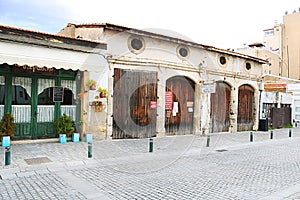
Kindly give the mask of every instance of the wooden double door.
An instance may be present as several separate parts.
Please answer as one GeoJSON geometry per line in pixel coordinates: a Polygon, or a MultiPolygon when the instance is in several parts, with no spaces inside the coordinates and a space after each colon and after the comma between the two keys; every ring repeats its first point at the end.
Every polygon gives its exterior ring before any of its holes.
{"type": "Polygon", "coordinates": [[[112,138],[116,139],[131,138],[146,138],[156,136],[157,101],[157,72],[148,71],[132,70],[128,70],[116,68],[114,71],[114,84],[113,107],[113,129],[112,138]]]}

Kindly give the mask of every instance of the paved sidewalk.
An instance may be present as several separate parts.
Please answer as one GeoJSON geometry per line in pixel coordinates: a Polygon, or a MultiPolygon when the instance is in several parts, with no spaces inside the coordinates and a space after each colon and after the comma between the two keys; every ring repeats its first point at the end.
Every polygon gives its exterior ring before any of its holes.
{"type": "Polygon", "coordinates": [[[170,136],[158,138],[154,138],[154,152],[149,154],[149,139],[93,141],[93,157],[88,159],[88,146],[85,142],[61,144],[57,142],[47,143],[21,144],[12,144],[11,149],[11,162],[10,166],[4,166],[4,147],[0,154],[0,177],[0,199],[115,199],[241,199],[300,199],[300,160],[299,156],[300,136],[300,128],[292,128],[292,138],[289,138],[289,129],[279,129],[273,131],[273,140],[270,139],[270,132],[253,132],[253,142],[250,142],[250,132],[210,134],[209,148],[207,145],[207,137],[190,135],[182,136],[170,136]]]}

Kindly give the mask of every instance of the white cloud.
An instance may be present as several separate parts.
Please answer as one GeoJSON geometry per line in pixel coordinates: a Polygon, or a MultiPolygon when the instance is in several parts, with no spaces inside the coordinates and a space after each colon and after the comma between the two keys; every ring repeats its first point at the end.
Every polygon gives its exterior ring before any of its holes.
{"type": "MultiPolygon", "coordinates": [[[[34,5],[48,16],[50,21],[51,16],[66,22],[81,23],[107,22],[139,29],[150,28],[166,29],[180,33],[197,42],[223,48],[233,48],[238,47],[245,43],[261,41],[264,29],[272,27],[276,20],[280,22],[286,10],[290,12],[297,10],[300,5],[300,0],[287,0],[283,1],[265,0],[264,1],[258,0],[245,1],[237,0],[220,0],[198,1],[189,0],[183,1],[175,0],[171,1],[155,0],[150,1],[134,0],[63,0],[42,1],[38,0],[27,0],[26,3],[34,5]]],[[[30,15],[33,21],[34,16],[30,15]]],[[[59,27],[58,31],[64,27],[59,27]]]]}

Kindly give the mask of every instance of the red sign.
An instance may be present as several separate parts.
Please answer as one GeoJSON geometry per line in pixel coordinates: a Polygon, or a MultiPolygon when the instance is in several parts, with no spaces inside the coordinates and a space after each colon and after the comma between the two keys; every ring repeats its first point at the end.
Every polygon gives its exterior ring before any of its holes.
{"type": "Polygon", "coordinates": [[[150,101],[150,108],[153,109],[157,108],[157,102],[155,101],[150,101]]]}
{"type": "Polygon", "coordinates": [[[173,93],[170,91],[166,91],[165,96],[165,109],[168,110],[172,110],[173,102],[173,93]]]}
{"type": "Polygon", "coordinates": [[[264,86],[264,91],[269,92],[286,92],[286,84],[274,83],[265,83],[264,86]]]}

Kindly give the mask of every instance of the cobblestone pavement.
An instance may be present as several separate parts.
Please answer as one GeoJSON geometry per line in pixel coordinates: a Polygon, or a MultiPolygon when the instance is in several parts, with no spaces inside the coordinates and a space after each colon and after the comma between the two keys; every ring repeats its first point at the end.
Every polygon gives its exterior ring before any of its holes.
{"type": "MultiPolygon", "coordinates": [[[[54,143],[14,144],[11,148],[11,162],[10,166],[4,166],[4,159],[0,160],[0,199],[286,199],[291,200],[300,199],[300,128],[292,128],[292,138],[288,137],[289,129],[274,130],[273,140],[270,139],[270,132],[253,132],[253,142],[249,142],[250,132],[211,134],[209,146],[207,148],[207,136],[173,136],[158,138],[154,138],[154,152],[149,153],[149,139],[98,141],[93,141],[93,158],[87,158],[87,144],[83,142],[62,144],[54,143]]],[[[4,157],[4,149],[1,150],[0,157],[4,157]]]]}

